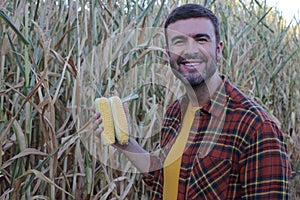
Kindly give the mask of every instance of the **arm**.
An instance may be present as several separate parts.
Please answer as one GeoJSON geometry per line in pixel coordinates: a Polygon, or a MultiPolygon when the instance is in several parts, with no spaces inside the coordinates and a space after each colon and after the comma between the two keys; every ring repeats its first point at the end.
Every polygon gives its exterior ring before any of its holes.
{"type": "Polygon", "coordinates": [[[242,186],[242,195],[243,199],[277,199],[279,200],[288,199],[288,181],[291,173],[291,169],[287,154],[287,151],[283,136],[278,127],[272,122],[266,121],[254,132],[249,136],[250,138],[248,145],[243,154],[241,159],[240,178],[242,186]]]}
{"type": "Polygon", "coordinates": [[[120,144],[116,142],[114,145],[114,147],[115,147],[121,151],[132,163],[141,173],[147,173],[149,172],[150,164],[150,153],[145,150],[131,137],[129,137],[129,140],[128,145],[120,145],[120,144]]]}
{"type": "MultiPolygon", "coordinates": [[[[131,137],[129,137],[129,140],[127,145],[120,145],[117,141],[113,146],[115,147],[121,151],[132,163],[141,173],[145,173],[149,172],[150,164],[150,153],[145,150],[131,137]]],[[[103,127],[98,125],[100,125],[102,121],[101,115],[100,113],[96,113],[93,118],[93,127],[94,133],[98,136],[100,136],[103,131],[103,127]]]]}

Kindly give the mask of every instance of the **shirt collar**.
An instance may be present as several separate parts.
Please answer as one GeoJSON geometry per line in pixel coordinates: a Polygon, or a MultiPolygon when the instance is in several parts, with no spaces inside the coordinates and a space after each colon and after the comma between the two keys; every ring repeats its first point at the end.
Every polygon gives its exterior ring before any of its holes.
{"type": "MultiPolygon", "coordinates": [[[[210,114],[214,116],[215,117],[219,117],[222,113],[224,110],[225,106],[227,106],[227,103],[229,99],[229,95],[233,87],[230,82],[225,76],[221,75],[222,80],[221,84],[212,97],[209,102],[199,109],[198,111],[204,113],[210,114]]],[[[181,108],[182,116],[184,116],[189,102],[189,100],[186,94],[185,94],[179,100],[181,108]]]]}
{"type": "Polygon", "coordinates": [[[201,111],[208,113],[216,117],[219,117],[224,110],[224,109],[227,105],[227,104],[229,97],[227,90],[228,83],[229,84],[230,84],[228,80],[225,76],[221,76],[222,80],[223,80],[221,84],[212,97],[208,103],[204,105],[201,109],[201,111]]]}

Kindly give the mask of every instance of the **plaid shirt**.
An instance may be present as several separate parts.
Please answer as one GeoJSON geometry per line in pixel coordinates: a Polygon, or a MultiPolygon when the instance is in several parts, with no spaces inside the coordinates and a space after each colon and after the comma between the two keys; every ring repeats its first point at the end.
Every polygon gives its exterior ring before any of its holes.
{"type": "MultiPolygon", "coordinates": [[[[287,154],[287,149],[282,132],[265,110],[247,97],[231,84],[227,79],[223,77],[223,82],[212,98],[209,103],[204,106],[196,112],[192,127],[189,136],[182,158],[179,181],[178,194],[178,199],[206,199],[210,200],[225,199],[288,199],[288,180],[291,174],[291,169],[287,154]]],[[[152,188],[151,193],[151,199],[162,199],[163,187],[163,163],[166,156],[180,131],[181,124],[188,101],[186,97],[182,97],[181,99],[176,101],[167,109],[161,133],[161,147],[157,156],[152,155],[151,162],[151,172],[144,177],[144,181],[152,188]]]]}

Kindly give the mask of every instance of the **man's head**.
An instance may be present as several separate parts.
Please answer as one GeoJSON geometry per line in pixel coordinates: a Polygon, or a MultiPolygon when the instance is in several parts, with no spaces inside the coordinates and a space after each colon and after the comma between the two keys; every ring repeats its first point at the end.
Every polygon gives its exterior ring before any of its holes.
{"type": "Polygon", "coordinates": [[[198,4],[186,4],[181,6],[174,9],[170,14],[166,20],[164,25],[166,41],[167,41],[167,37],[166,30],[170,24],[175,22],[179,20],[182,20],[192,18],[208,18],[212,23],[214,27],[215,31],[216,42],[219,43],[221,39],[220,38],[220,25],[218,17],[210,10],[207,8],[198,4]]]}
{"type": "Polygon", "coordinates": [[[166,49],[168,54],[171,67],[175,75],[185,84],[193,87],[197,87],[209,83],[206,82],[217,75],[217,62],[221,57],[223,44],[220,40],[219,23],[218,18],[208,9],[202,6],[195,4],[187,4],[175,9],[166,20],[165,27],[165,32],[167,44],[166,49]]]}

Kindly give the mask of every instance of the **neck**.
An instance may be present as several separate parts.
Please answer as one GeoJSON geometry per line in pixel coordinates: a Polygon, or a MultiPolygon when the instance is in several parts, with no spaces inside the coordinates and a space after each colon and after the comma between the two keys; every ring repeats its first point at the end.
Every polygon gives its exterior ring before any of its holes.
{"type": "Polygon", "coordinates": [[[197,106],[201,107],[203,106],[210,101],[211,98],[214,94],[220,85],[221,85],[222,81],[221,77],[219,76],[217,72],[212,76],[212,77],[206,80],[205,81],[203,84],[193,87],[186,87],[187,89],[187,94],[192,105],[193,106],[197,106]]]}

